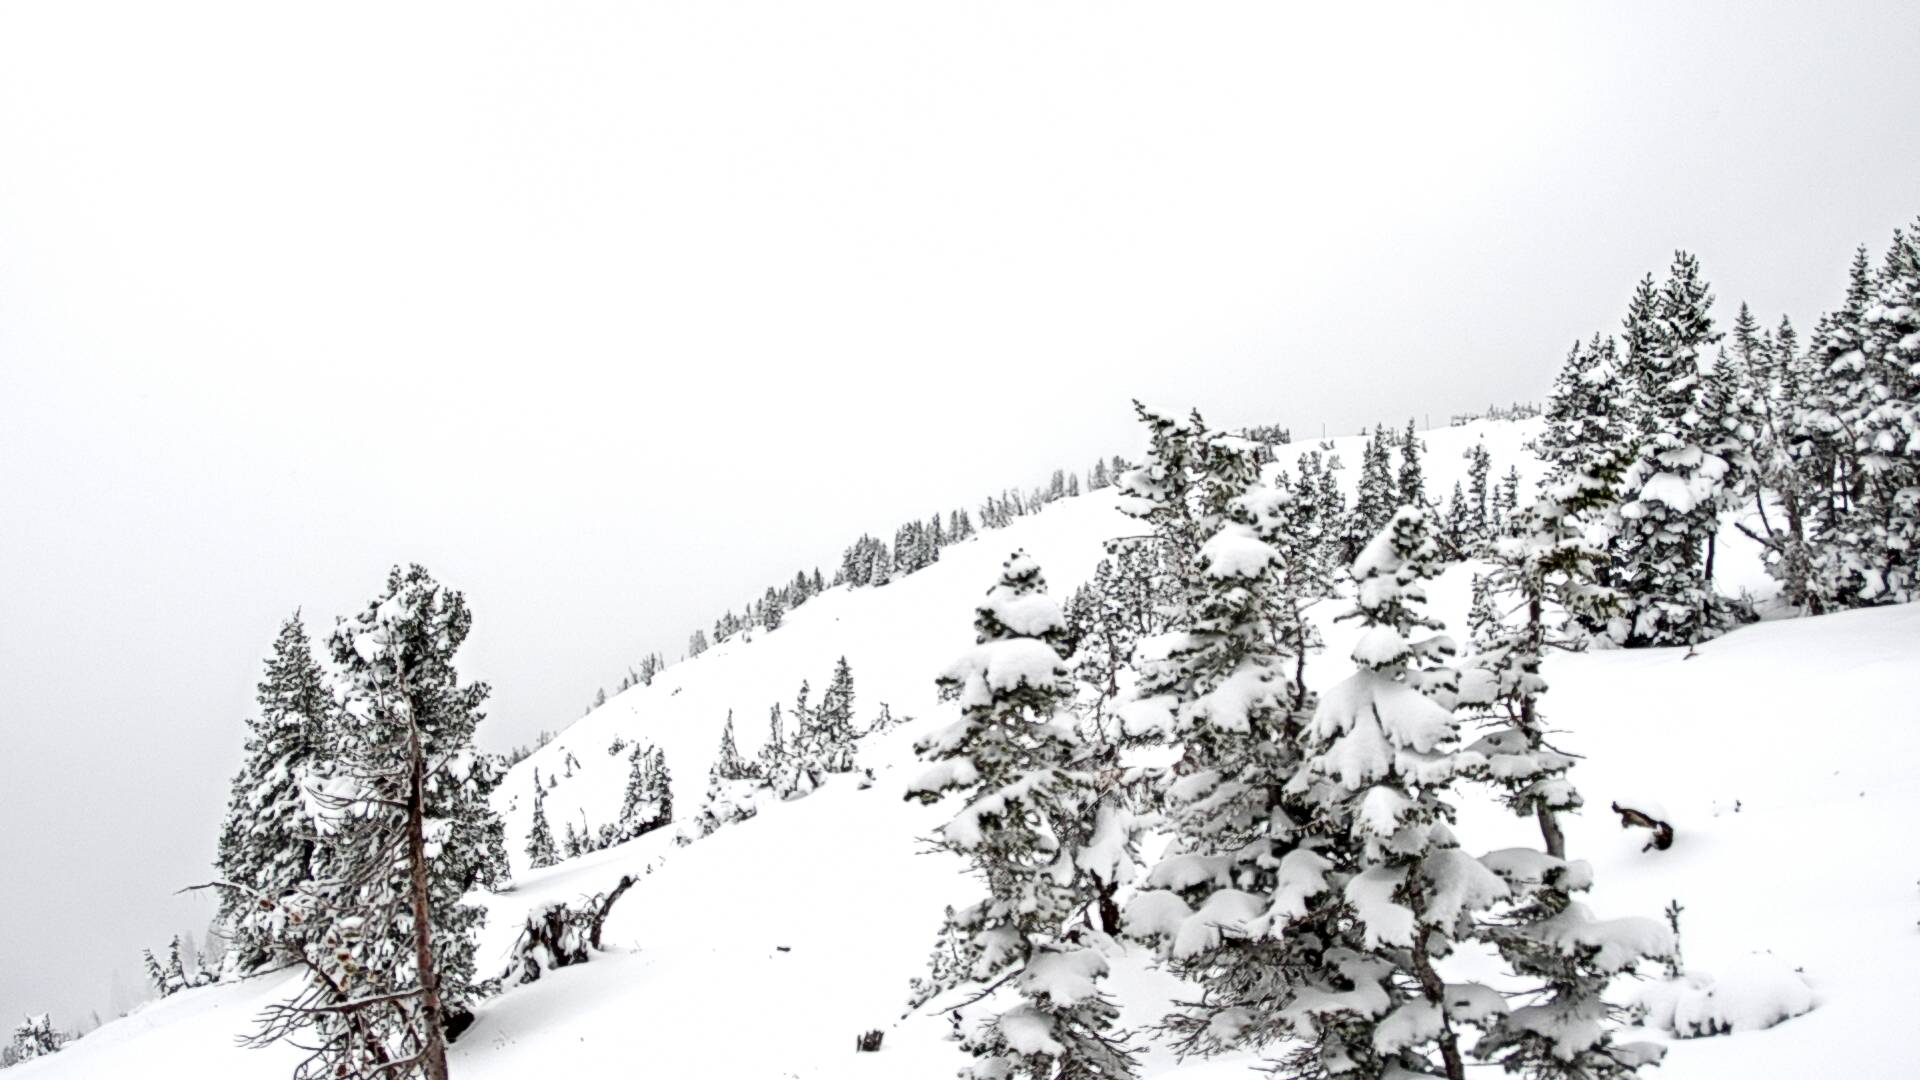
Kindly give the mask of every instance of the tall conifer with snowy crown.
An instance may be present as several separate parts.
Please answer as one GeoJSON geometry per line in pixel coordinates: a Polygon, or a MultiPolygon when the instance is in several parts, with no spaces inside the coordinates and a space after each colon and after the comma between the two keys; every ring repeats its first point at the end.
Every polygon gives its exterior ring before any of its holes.
{"type": "Polygon", "coordinates": [[[1920,220],[1909,230],[1896,230],[1891,245],[1873,281],[1871,298],[1864,313],[1864,335],[1852,392],[1845,395],[1839,418],[1851,439],[1858,473],[1840,541],[1841,559],[1854,603],[1872,604],[1905,601],[1920,596],[1920,220]]]}
{"type": "Polygon", "coordinates": [[[1650,919],[1597,920],[1574,896],[1591,886],[1591,868],[1568,858],[1557,815],[1578,808],[1581,798],[1567,775],[1575,760],[1550,746],[1539,703],[1547,688],[1540,664],[1554,636],[1547,612],[1550,605],[1574,612],[1606,607],[1614,595],[1594,580],[1605,553],[1587,542],[1576,511],[1592,487],[1581,485],[1581,473],[1556,485],[1518,513],[1496,556],[1496,569],[1476,592],[1475,656],[1470,657],[1463,699],[1491,713],[1496,727],[1468,749],[1481,759],[1477,773],[1497,788],[1510,810],[1537,819],[1546,851],[1516,848],[1493,852],[1480,860],[1506,887],[1509,903],[1478,921],[1474,934],[1494,947],[1516,975],[1529,981],[1519,1007],[1488,1014],[1474,1056],[1501,1064],[1506,1071],[1544,1080],[1619,1080],[1660,1059],[1659,1047],[1615,1042],[1609,1023],[1615,1011],[1603,997],[1610,979],[1645,959],[1666,955],[1671,947],[1666,929],[1650,919]]]}
{"type": "Polygon", "coordinates": [[[1437,625],[1424,611],[1424,581],[1439,570],[1438,548],[1426,513],[1404,506],[1354,563],[1355,615],[1365,627],[1352,656],[1359,670],[1321,697],[1305,739],[1307,761],[1292,785],[1327,831],[1326,843],[1311,869],[1334,874],[1301,873],[1291,896],[1337,887],[1353,918],[1342,948],[1326,958],[1353,982],[1351,992],[1309,995],[1296,1009],[1322,1036],[1315,1056],[1295,1059],[1299,1074],[1344,1077],[1437,1073],[1460,1080],[1465,1070],[1456,1024],[1482,1021],[1501,1010],[1499,993],[1477,984],[1444,984],[1432,966],[1462,936],[1464,921],[1508,892],[1499,879],[1456,845],[1448,826],[1455,814],[1447,796],[1455,777],[1471,769],[1478,756],[1459,754],[1457,725],[1447,708],[1420,690],[1421,669],[1442,662],[1454,649],[1437,625]]]}
{"type": "Polygon", "coordinates": [[[283,911],[271,902],[291,894],[315,875],[319,827],[304,787],[332,754],[329,729],[337,707],[314,656],[298,612],[283,622],[258,689],[259,716],[250,720],[243,764],[232,782],[228,815],[221,834],[217,861],[220,878],[236,887],[221,890],[219,920],[232,939],[238,971],[252,971],[270,960],[283,911]]]}
{"type": "Polygon", "coordinates": [[[1549,479],[1560,479],[1587,468],[1594,456],[1618,445],[1627,435],[1628,418],[1615,340],[1596,333],[1589,342],[1573,344],[1555,380],[1544,414],[1544,430],[1535,448],[1548,467],[1549,479]]]}
{"type": "Polygon", "coordinates": [[[1409,420],[1399,444],[1401,459],[1396,482],[1397,495],[1399,503],[1410,505],[1425,505],[1427,500],[1420,454],[1424,448],[1413,419],[1409,420]]]}
{"type": "MultiPolygon", "coordinates": [[[[1298,737],[1312,701],[1297,679],[1310,636],[1299,623],[1301,596],[1316,576],[1313,554],[1301,543],[1289,493],[1260,483],[1252,460],[1196,430],[1192,484],[1197,490],[1237,493],[1210,501],[1224,510],[1207,518],[1214,530],[1196,550],[1174,552],[1192,563],[1194,586],[1170,606],[1171,630],[1142,646],[1136,697],[1124,711],[1133,736],[1180,747],[1180,760],[1165,780],[1164,806],[1172,842],[1127,910],[1129,932],[1159,945],[1175,971],[1197,982],[1201,994],[1165,1021],[1184,1053],[1262,1045],[1293,1031],[1283,1011],[1318,958],[1307,934],[1286,940],[1269,932],[1290,876],[1311,853],[1284,792],[1299,766],[1298,737]]],[[[1155,537],[1173,548],[1176,537],[1155,537]]]]}
{"type": "Polygon", "coordinates": [[[530,867],[536,869],[552,866],[559,862],[559,853],[544,807],[544,792],[536,788],[534,799],[534,806],[525,853],[530,867]]]}
{"type": "Polygon", "coordinates": [[[462,594],[445,589],[418,565],[392,571],[383,594],[352,620],[342,620],[329,642],[345,688],[340,764],[316,798],[326,809],[322,864],[317,876],[289,905],[306,936],[289,947],[308,976],[295,999],[269,1007],[249,1044],[265,1046],[289,1037],[311,1053],[295,1070],[296,1080],[377,1072],[387,1076],[446,1080],[447,1022],[468,1011],[478,992],[474,960],[475,938],[486,912],[463,899],[475,887],[500,888],[509,880],[502,825],[487,801],[500,778],[496,761],[475,751],[473,742],[487,686],[460,682],[452,658],[472,626],[462,594]]]}
{"type": "Polygon", "coordinates": [[[960,983],[1009,984],[1020,1002],[972,1025],[962,1045],[976,1060],[962,1075],[977,1080],[1078,1078],[1110,1080],[1135,1074],[1131,1053],[1111,1031],[1118,1011],[1098,989],[1109,964],[1097,948],[1069,932],[1069,923],[1087,904],[1129,837],[1128,822],[1105,819],[1090,835],[1084,825],[1096,796],[1094,777],[1077,766],[1086,751],[1072,722],[1060,714],[1072,697],[1062,639],[1066,628],[1059,607],[1047,596],[1039,567],[1022,553],[1015,553],[975,614],[977,644],[939,677],[942,698],[959,703],[960,719],[916,745],[932,767],[908,789],[908,797],[933,802],[954,791],[966,792],[966,806],[936,834],[939,847],[965,857],[989,887],[988,899],[949,914],[944,936],[955,951],[915,988],[916,1005],[960,983]]]}
{"type": "Polygon", "coordinates": [[[1635,294],[1626,329],[1635,394],[1634,416],[1643,433],[1639,457],[1625,478],[1619,571],[1629,619],[1627,645],[1691,645],[1714,635],[1729,621],[1708,580],[1708,553],[1724,498],[1730,462],[1715,452],[1720,435],[1707,429],[1704,351],[1719,339],[1708,312],[1712,300],[1695,258],[1677,251],[1666,283],[1650,296],[1650,277],[1635,294]]]}

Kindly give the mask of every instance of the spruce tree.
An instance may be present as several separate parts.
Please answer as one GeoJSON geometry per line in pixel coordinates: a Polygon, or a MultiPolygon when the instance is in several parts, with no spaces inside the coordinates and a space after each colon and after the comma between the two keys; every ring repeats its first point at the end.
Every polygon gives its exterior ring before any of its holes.
{"type": "Polygon", "coordinates": [[[1595,578],[1605,552],[1590,543],[1579,522],[1578,508],[1590,490],[1575,477],[1554,487],[1522,511],[1500,548],[1493,576],[1476,582],[1475,648],[1463,697],[1488,714],[1494,728],[1468,749],[1484,761],[1476,767],[1514,813],[1537,820],[1546,853],[1511,847],[1484,857],[1481,862],[1503,880],[1512,903],[1480,923],[1478,937],[1493,944],[1514,973],[1532,984],[1520,1007],[1492,1019],[1473,1052],[1512,1073],[1559,1080],[1618,1080],[1659,1059],[1658,1047],[1616,1043],[1606,1023],[1614,1011],[1603,996],[1611,977],[1667,950],[1665,929],[1645,918],[1601,922],[1573,897],[1592,883],[1587,864],[1567,861],[1564,836],[1556,817],[1582,803],[1568,775],[1575,760],[1550,745],[1539,702],[1548,689],[1540,670],[1546,649],[1557,643],[1548,609],[1579,610],[1607,606],[1614,598],[1595,578]]]}
{"type": "Polygon", "coordinates": [[[526,851],[530,868],[539,869],[554,865],[560,860],[553,834],[545,812],[544,803],[544,793],[536,788],[533,811],[526,851]]]}
{"type": "MultiPolygon", "coordinates": [[[[721,743],[710,767],[706,796],[693,826],[695,837],[705,837],[725,825],[753,817],[758,812],[755,794],[761,787],[762,767],[742,757],[735,742],[731,710],[722,731],[721,743]]],[[[774,713],[775,730],[770,745],[779,743],[777,704],[774,713]]],[[[689,839],[683,834],[681,843],[689,839]]]]}
{"type": "Polygon", "coordinates": [[[496,761],[475,751],[472,741],[488,691],[484,684],[461,683],[452,659],[472,626],[462,594],[441,587],[422,567],[394,568],[383,594],[352,620],[342,620],[329,641],[344,693],[340,764],[316,799],[327,811],[321,870],[289,906],[304,936],[290,944],[307,975],[294,999],[268,1007],[250,1045],[265,1045],[298,1036],[313,1052],[294,1072],[298,1080],[381,1069],[388,1075],[446,1080],[446,1025],[468,1012],[479,991],[474,964],[475,939],[486,912],[463,899],[476,887],[499,888],[508,883],[503,829],[488,800],[500,778],[496,761]]]}
{"type": "MultiPolygon", "coordinates": [[[[1500,994],[1477,983],[1443,984],[1432,962],[1450,953],[1467,918],[1508,893],[1502,881],[1457,846],[1447,826],[1454,816],[1448,789],[1476,758],[1457,754],[1457,722],[1444,706],[1418,689],[1424,673],[1450,656],[1454,647],[1425,609],[1424,581],[1439,571],[1440,555],[1427,514],[1411,507],[1400,509],[1354,564],[1355,615],[1365,627],[1352,656],[1359,670],[1321,698],[1304,740],[1306,759],[1292,789],[1312,807],[1306,818],[1325,832],[1321,847],[1301,873],[1293,894],[1326,892],[1337,882],[1352,921],[1343,928],[1322,928],[1351,949],[1322,957],[1352,981],[1353,992],[1306,1000],[1297,1007],[1320,1036],[1311,1064],[1330,1077],[1436,1073],[1462,1080],[1464,1067],[1457,1024],[1483,1019],[1500,1008],[1500,994]]],[[[1310,919],[1315,905],[1297,903],[1295,921],[1310,919]]]]}
{"type": "MultiPolygon", "coordinates": [[[[1476,442],[1464,455],[1469,461],[1467,498],[1468,516],[1464,530],[1472,551],[1477,554],[1490,545],[1494,537],[1491,468],[1491,456],[1482,442],[1476,442]]],[[[1358,554],[1357,549],[1348,559],[1349,564],[1358,554]]]]}
{"type": "Polygon", "coordinates": [[[1770,575],[1782,583],[1784,599],[1793,607],[1814,615],[1824,610],[1826,599],[1814,586],[1814,557],[1808,534],[1808,515],[1812,483],[1807,470],[1795,460],[1795,420],[1802,386],[1792,325],[1783,319],[1778,336],[1764,332],[1744,302],[1731,329],[1731,353],[1735,375],[1756,411],[1754,434],[1744,449],[1752,464],[1742,492],[1752,503],[1757,528],[1736,520],[1736,527],[1762,545],[1762,560],[1770,575]]]}
{"type": "Polygon", "coordinates": [[[1666,282],[1650,302],[1641,291],[1636,293],[1627,326],[1630,359],[1636,366],[1635,418],[1643,434],[1638,458],[1626,478],[1618,578],[1629,608],[1628,645],[1691,645],[1715,634],[1728,621],[1707,577],[1708,542],[1717,527],[1729,462],[1712,451],[1719,437],[1705,428],[1703,351],[1719,339],[1708,312],[1712,300],[1694,257],[1678,251],[1666,282]]]}
{"type": "Polygon", "coordinates": [[[1873,301],[1865,313],[1865,350],[1860,367],[1865,390],[1854,395],[1844,419],[1853,436],[1860,471],[1859,492],[1842,541],[1844,564],[1852,580],[1858,582],[1857,601],[1872,604],[1909,601],[1920,596],[1920,219],[1908,230],[1897,230],[1875,280],[1873,301]]]}
{"type": "Polygon", "coordinates": [[[1378,532],[1390,518],[1399,502],[1391,461],[1391,437],[1383,427],[1376,426],[1365,446],[1360,477],[1353,509],[1355,532],[1362,536],[1371,536],[1378,532]]]}
{"type": "Polygon", "coordinates": [[[1135,701],[1125,711],[1135,736],[1179,747],[1180,759],[1164,780],[1163,800],[1172,842],[1127,911],[1130,932],[1161,945],[1173,970],[1200,984],[1201,994],[1165,1021],[1184,1053],[1259,1046],[1294,1031],[1281,1009],[1317,953],[1307,934],[1285,941],[1268,934],[1271,909],[1295,883],[1293,874],[1314,859],[1298,829],[1299,807],[1283,795],[1299,766],[1299,736],[1313,702],[1298,677],[1311,634],[1300,621],[1302,601],[1317,573],[1286,492],[1259,482],[1250,456],[1200,455],[1195,486],[1237,492],[1213,520],[1214,532],[1196,549],[1180,554],[1193,563],[1195,586],[1173,603],[1173,632],[1143,655],[1135,701]]]}
{"type": "Polygon", "coordinates": [[[1424,447],[1419,437],[1413,419],[1409,420],[1399,446],[1401,461],[1397,478],[1397,490],[1398,502],[1403,505],[1425,506],[1427,501],[1420,455],[1424,447]]]}
{"type": "Polygon", "coordinates": [[[954,791],[966,792],[966,805],[936,834],[939,847],[965,858],[989,889],[986,900],[949,913],[942,940],[953,952],[913,989],[916,1005],[959,983],[1011,987],[1019,1002],[972,1024],[961,1044],[976,1062],[961,1074],[979,1080],[1078,1078],[1108,1080],[1135,1075],[1132,1053],[1112,1031],[1119,1011],[1099,989],[1109,965],[1100,950],[1068,928],[1128,838],[1128,822],[1104,819],[1088,832],[1088,808],[1096,799],[1093,776],[1075,767],[1085,750],[1073,725],[1059,715],[1071,697],[1062,638],[1066,628],[1059,608],[1047,597],[1039,568],[1022,553],[1015,553],[975,614],[976,646],[940,675],[941,697],[960,706],[960,719],[916,746],[932,767],[909,788],[908,797],[932,802],[954,791]]]}
{"type": "Polygon", "coordinates": [[[790,751],[784,737],[780,704],[776,701],[771,707],[769,721],[769,733],[758,754],[757,769],[760,776],[771,783],[784,770],[790,751]]]}
{"type": "Polygon", "coordinates": [[[14,1028],[7,1050],[8,1065],[37,1059],[56,1053],[62,1048],[66,1039],[51,1023],[50,1014],[43,1013],[24,1017],[22,1022],[14,1028]]]}
{"type": "Polygon", "coordinates": [[[671,823],[674,819],[670,773],[662,750],[656,747],[648,748],[636,744],[629,756],[629,775],[614,835],[621,841],[633,839],[671,823]]]}
{"type": "Polygon", "coordinates": [[[851,772],[854,768],[854,746],[856,738],[853,722],[855,694],[853,677],[847,660],[843,655],[837,662],[809,731],[810,739],[806,751],[816,757],[828,773],[851,772]]]}
{"type": "Polygon", "coordinates": [[[280,926],[278,902],[315,876],[319,825],[304,787],[332,757],[329,728],[337,708],[297,611],[282,624],[257,691],[259,715],[250,721],[243,763],[232,782],[227,816],[220,838],[217,862],[220,878],[231,886],[220,891],[219,920],[235,948],[237,969],[247,973],[270,961],[280,926]]]}

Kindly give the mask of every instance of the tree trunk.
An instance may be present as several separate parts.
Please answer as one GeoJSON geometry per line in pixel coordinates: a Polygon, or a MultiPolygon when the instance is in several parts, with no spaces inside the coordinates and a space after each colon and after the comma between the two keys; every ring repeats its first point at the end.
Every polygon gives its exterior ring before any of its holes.
{"type": "Polygon", "coordinates": [[[1431,927],[1422,927],[1416,935],[1412,949],[1412,958],[1416,977],[1427,1000],[1441,1011],[1440,1030],[1437,1038],[1448,1080],[1465,1080],[1464,1063],[1459,1050],[1457,1038],[1445,1013],[1445,985],[1433,968],[1427,949],[1431,927]]]}
{"type": "Polygon", "coordinates": [[[1535,800],[1536,813],[1548,854],[1563,861],[1565,857],[1565,841],[1563,833],[1557,822],[1556,812],[1542,800],[1535,800]]]}
{"type": "Polygon", "coordinates": [[[1100,887],[1098,902],[1102,931],[1109,936],[1118,936],[1122,929],[1121,911],[1115,899],[1118,887],[1116,883],[1103,882],[1100,887]]]}
{"type": "Polygon", "coordinates": [[[424,837],[424,785],[425,761],[417,721],[408,705],[410,781],[406,830],[417,971],[422,993],[422,1036],[421,1061],[427,1080],[449,1080],[443,1029],[442,1008],[432,948],[428,870],[424,837]]]}

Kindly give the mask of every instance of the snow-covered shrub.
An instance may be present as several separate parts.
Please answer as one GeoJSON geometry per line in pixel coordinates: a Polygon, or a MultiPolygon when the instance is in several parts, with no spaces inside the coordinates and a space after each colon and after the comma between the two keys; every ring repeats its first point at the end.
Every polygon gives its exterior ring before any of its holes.
{"type": "Polygon", "coordinates": [[[1680,977],[1644,985],[1637,996],[1633,1011],[1647,1026],[1667,1031],[1679,1038],[1695,1038],[1765,1029],[1810,1011],[1817,1002],[1803,974],[1769,952],[1754,952],[1734,960],[1718,977],[1707,973],[1690,971],[1680,977]]]}

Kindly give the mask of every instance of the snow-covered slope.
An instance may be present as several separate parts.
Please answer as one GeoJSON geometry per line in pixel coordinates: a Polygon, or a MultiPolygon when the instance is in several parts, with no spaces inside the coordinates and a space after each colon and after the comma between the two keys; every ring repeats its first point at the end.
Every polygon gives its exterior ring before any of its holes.
{"type": "MultiPolygon", "coordinates": [[[[918,841],[952,810],[904,803],[901,790],[916,770],[910,741],[942,718],[932,675],[971,642],[970,611],[1012,548],[1026,548],[1062,595],[1090,574],[1105,538],[1131,531],[1106,491],[1070,499],[943,553],[940,563],[880,589],[830,591],[791,613],[780,630],[722,644],[609,701],[516,768],[499,793],[518,884],[493,898],[480,968],[498,970],[528,908],[605,891],[624,873],[651,871],[623,900],[607,927],[608,952],[492,999],[453,1051],[453,1073],[464,1078],[661,1076],[735,1078],[941,1077],[962,1063],[941,1016],[901,1017],[907,980],[922,969],[944,906],[973,895],[954,858],[921,854],[918,841]],[[552,827],[613,820],[626,782],[626,756],[607,753],[616,738],[664,747],[682,820],[696,815],[722,725],[731,709],[743,753],[758,749],[773,702],[789,703],[803,679],[819,690],[843,654],[856,675],[856,721],[870,722],[882,701],[914,721],[861,744],[861,761],[877,778],[863,790],[856,773],[683,848],[669,829],[538,872],[521,866],[534,773],[565,776],[568,753],[580,764],[546,796],[552,827]],[[854,1054],[854,1036],[873,1027],[887,1032],[880,1054],[854,1054]]],[[[1751,625],[1701,648],[1555,656],[1545,710],[1583,761],[1574,774],[1590,808],[1568,825],[1570,851],[1595,863],[1599,913],[1657,915],[1670,898],[1684,904],[1683,943],[1690,968],[1721,972],[1761,949],[1804,971],[1819,1001],[1814,1012],[1765,1031],[1677,1043],[1659,1077],[1909,1078],[1920,1064],[1908,979],[1920,965],[1920,896],[1910,823],[1920,818],[1920,606],[1751,625]],[[1646,853],[1605,808],[1626,796],[1662,801],[1679,831],[1672,850],[1646,853]]],[[[285,1048],[248,1052],[232,1045],[255,1011],[287,988],[270,975],[161,1000],[10,1076],[249,1078],[283,1076],[297,1056],[285,1048]]],[[[1522,448],[1535,423],[1490,423],[1427,433],[1429,489],[1443,495],[1463,469],[1462,450],[1484,438],[1499,470],[1533,464],[1522,448]]],[[[1177,986],[1138,954],[1120,959],[1111,987],[1131,1024],[1154,1020],[1177,986]]],[[[1529,825],[1469,799],[1458,832],[1471,849],[1529,840],[1529,825]]],[[[1201,1078],[1253,1077],[1253,1059],[1181,1064],[1159,1049],[1144,1057],[1146,1074],[1201,1078]]],[[[1721,562],[1725,590],[1766,588],[1752,549],[1729,532],[1721,562]]],[[[1330,642],[1309,677],[1322,687],[1344,676],[1351,630],[1318,610],[1330,642]]],[[[1436,607],[1462,626],[1471,570],[1457,567],[1435,589],[1436,607]]],[[[1338,440],[1350,482],[1359,460],[1357,440],[1338,440]]]]}

